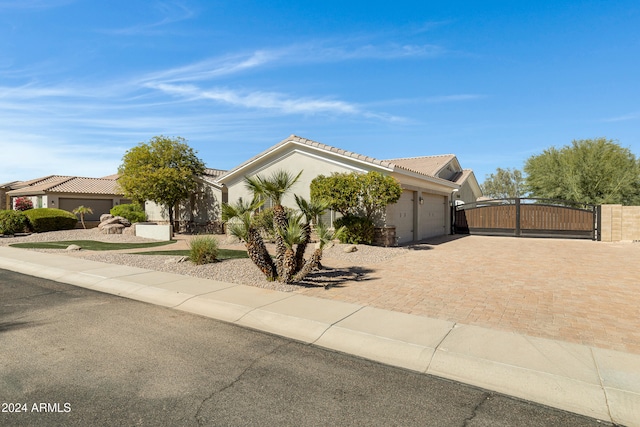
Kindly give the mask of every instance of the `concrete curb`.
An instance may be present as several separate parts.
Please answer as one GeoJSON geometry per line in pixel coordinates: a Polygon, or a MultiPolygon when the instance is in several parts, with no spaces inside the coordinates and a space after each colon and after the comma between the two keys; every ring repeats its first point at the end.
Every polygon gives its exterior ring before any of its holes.
{"type": "Polygon", "coordinates": [[[148,270],[84,260],[67,256],[0,247],[0,268],[185,311],[275,334],[387,364],[451,379],[617,424],[640,427],[640,355],[626,353],[477,327],[341,302],[148,270]]]}

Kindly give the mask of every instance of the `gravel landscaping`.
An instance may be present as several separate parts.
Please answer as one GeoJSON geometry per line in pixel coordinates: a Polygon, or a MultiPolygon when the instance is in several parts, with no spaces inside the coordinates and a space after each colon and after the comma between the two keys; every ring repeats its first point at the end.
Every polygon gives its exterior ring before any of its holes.
{"type": "MultiPolygon", "coordinates": [[[[288,285],[277,282],[268,282],[255,265],[248,259],[231,259],[216,263],[198,266],[188,261],[178,262],[181,257],[164,255],[139,255],[117,251],[88,251],[84,250],[68,252],[64,250],[48,249],[30,249],[36,252],[58,253],[113,264],[124,265],[197,277],[290,292],[299,290],[306,287],[323,287],[327,288],[349,281],[362,279],[360,267],[380,263],[407,252],[407,248],[386,248],[356,244],[357,251],[346,253],[344,250],[347,245],[337,244],[324,251],[323,262],[325,268],[308,276],[305,281],[295,285],[288,285]]],[[[7,237],[0,238],[0,247],[16,243],[79,240],[92,240],[117,243],[137,243],[152,242],[153,240],[127,235],[103,235],[96,229],[77,229],[73,230],[31,234],[27,236],[7,237]]],[[[215,236],[219,238],[221,248],[244,250],[244,244],[228,242],[225,236],[215,236]]],[[[146,251],[153,250],[171,250],[173,245],[163,247],[142,249],[146,251]]]]}

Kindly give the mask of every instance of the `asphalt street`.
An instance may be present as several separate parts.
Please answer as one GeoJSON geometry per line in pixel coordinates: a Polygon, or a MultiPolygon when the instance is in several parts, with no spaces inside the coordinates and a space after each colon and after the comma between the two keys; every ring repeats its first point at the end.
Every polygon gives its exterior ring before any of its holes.
{"type": "Polygon", "coordinates": [[[85,426],[89,425],[218,426],[362,426],[601,426],[605,423],[442,379],[392,367],[190,314],[7,271],[0,272],[0,426],[85,426]]]}

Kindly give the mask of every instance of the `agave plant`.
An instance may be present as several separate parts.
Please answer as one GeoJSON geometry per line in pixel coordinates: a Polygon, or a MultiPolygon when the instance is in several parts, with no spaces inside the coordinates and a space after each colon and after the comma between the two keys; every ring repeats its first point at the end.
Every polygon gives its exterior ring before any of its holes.
{"type": "Polygon", "coordinates": [[[254,263],[265,275],[269,281],[275,280],[277,276],[276,269],[272,259],[267,250],[259,231],[255,226],[253,222],[253,214],[264,202],[255,198],[250,202],[244,202],[241,198],[234,205],[222,204],[222,219],[228,222],[228,230],[234,236],[245,242],[246,249],[249,257],[254,263]]]}

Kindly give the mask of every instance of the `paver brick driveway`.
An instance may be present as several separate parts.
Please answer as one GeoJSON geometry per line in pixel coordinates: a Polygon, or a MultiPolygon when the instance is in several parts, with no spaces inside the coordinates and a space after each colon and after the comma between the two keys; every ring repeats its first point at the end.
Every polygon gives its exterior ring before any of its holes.
{"type": "MultiPolygon", "coordinates": [[[[346,282],[343,286],[329,289],[313,288],[300,291],[306,295],[327,298],[463,323],[640,354],[640,243],[606,243],[585,240],[466,236],[452,239],[444,238],[412,246],[414,250],[380,264],[364,266],[371,270],[363,280],[346,282]]],[[[324,262],[329,266],[348,266],[328,259],[324,262]]]]}

